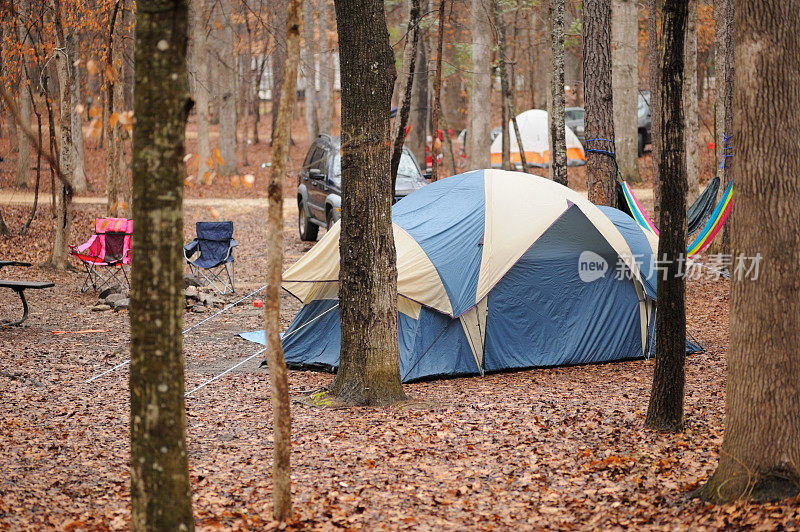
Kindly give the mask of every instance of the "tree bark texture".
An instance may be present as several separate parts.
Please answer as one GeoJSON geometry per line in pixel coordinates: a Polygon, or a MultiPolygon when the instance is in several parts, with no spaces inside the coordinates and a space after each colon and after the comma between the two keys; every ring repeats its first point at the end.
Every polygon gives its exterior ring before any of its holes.
{"type": "MultiPolygon", "coordinates": [[[[717,198],[718,202],[731,178],[731,166],[735,137],[732,136],[734,115],[733,102],[735,71],[734,61],[735,55],[734,37],[735,29],[734,13],[735,9],[735,0],[715,0],[714,6],[716,50],[716,132],[717,172],[721,180],[721,187],[717,198]]],[[[726,224],[722,227],[708,252],[726,254],[730,253],[730,235],[726,224]]]]}
{"type": "Polygon", "coordinates": [[[550,176],[552,180],[563,185],[568,186],[565,129],[565,106],[564,33],[565,0],[550,0],[551,42],[551,68],[550,79],[551,105],[552,111],[550,117],[550,176]]]}
{"type": "Polygon", "coordinates": [[[318,97],[319,107],[319,133],[331,134],[332,100],[332,89],[334,73],[332,67],[332,51],[328,39],[328,14],[329,12],[327,0],[318,0],[319,31],[320,53],[319,59],[320,79],[320,88],[318,97]]]}
{"type": "Polygon", "coordinates": [[[612,57],[613,68],[612,77],[614,130],[615,134],[616,159],[622,179],[634,183],[639,182],[638,155],[638,120],[637,115],[638,93],[638,16],[637,3],[633,0],[613,0],[612,57]]]}
{"type": "Polygon", "coordinates": [[[428,118],[428,108],[429,94],[428,90],[427,47],[423,28],[419,28],[420,33],[418,37],[417,56],[415,62],[415,69],[412,86],[412,96],[410,114],[410,129],[405,142],[418,160],[424,172],[426,163],[426,142],[428,118]]]}
{"type": "Polygon", "coordinates": [[[686,329],[684,261],[686,257],[686,177],[682,95],[683,80],[684,40],[687,17],[687,2],[683,0],[667,0],[664,7],[662,29],[664,44],[661,60],[662,81],[660,101],[663,126],[661,131],[662,149],[659,171],[662,181],[661,189],[660,232],[657,260],[664,269],[659,276],[657,288],[656,347],[654,375],[645,427],[661,431],[679,431],[683,426],[684,369],[686,329]]]}
{"type": "Polygon", "coordinates": [[[584,42],[583,58],[585,97],[585,130],[587,153],[587,175],[589,200],[598,205],[617,206],[616,180],[616,166],[613,158],[606,154],[591,151],[596,150],[614,152],[613,94],[611,84],[611,0],[587,0],[584,4],[584,24],[583,28],[584,42]]]}
{"type": "Polygon", "coordinates": [[[389,44],[383,0],[358,1],[335,0],[341,59],[342,101],[342,212],[340,244],[340,286],[339,290],[341,339],[340,366],[331,387],[331,394],[351,404],[386,405],[405,398],[399,372],[396,257],[391,218],[392,197],[389,162],[389,104],[396,74],[393,54],[389,44]]]}
{"type": "Polygon", "coordinates": [[[273,142],[276,127],[277,117],[280,107],[280,101],[282,93],[282,78],[286,56],[287,37],[286,33],[287,23],[288,0],[276,0],[271,4],[274,6],[273,13],[273,27],[274,47],[272,57],[273,82],[272,89],[272,95],[271,142],[273,142]]]}
{"type": "Polygon", "coordinates": [[[223,161],[219,166],[219,174],[227,176],[238,174],[238,166],[236,149],[237,139],[236,74],[237,68],[236,54],[234,48],[233,21],[233,14],[230,0],[219,0],[222,28],[219,34],[220,77],[219,82],[220,98],[219,121],[219,147],[223,161]]]}
{"type": "Polygon", "coordinates": [[[505,55],[505,22],[502,10],[499,4],[498,0],[492,0],[493,16],[494,27],[496,32],[497,38],[498,58],[497,62],[500,75],[501,93],[501,159],[502,169],[507,170],[511,170],[509,117],[509,96],[510,90],[507,77],[505,55]]]}
{"type": "Polygon", "coordinates": [[[648,56],[650,95],[651,127],[651,143],[652,147],[651,158],[653,170],[654,220],[660,219],[660,196],[661,180],[659,174],[659,163],[661,156],[660,144],[661,140],[660,91],[660,46],[658,34],[658,17],[660,0],[648,0],[648,56]]]}
{"type": "Polygon", "coordinates": [[[192,38],[194,51],[193,55],[194,77],[194,94],[197,131],[197,155],[198,159],[197,178],[198,183],[208,182],[211,176],[211,166],[210,161],[212,157],[209,136],[209,87],[208,64],[208,44],[206,34],[207,28],[206,24],[208,17],[208,5],[206,0],[192,0],[193,15],[192,38]]]}
{"type": "Polygon", "coordinates": [[[291,468],[290,464],[291,444],[291,418],[287,370],[280,339],[280,291],[283,260],[283,189],[289,157],[291,127],[296,95],[296,81],[300,55],[301,11],[300,0],[290,0],[287,13],[287,54],[284,66],[281,104],[276,123],[277,127],[273,140],[273,164],[268,185],[267,283],[265,312],[266,330],[268,345],[268,361],[272,394],[274,437],[273,462],[273,517],[282,522],[289,517],[291,510],[291,468]]]}
{"type": "MultiPolygon", "coordinates": [[[[88,182],[85,164],[85,157],[83,133],[81,125],[82,121],[81,117],[75,110],[77,105],[81,103],[80,89],[81,85],[80,80],[80,67],[72,64],[69,67],[70,99],[70,103],[69,107],[70,111],[72,134],[72,155],[74,167],[73,170],[73,185],[76,193],[83,194],[87,192],[88,188],[88,182]]],[[[68,48],[74,52],[79,50],[77,41],[73,32],[69,32],[67,36],[68,48]]]]}
{"type": "Polygon", "coordinates": [[[391,141],[392,149],[390,163],[391,180],[393,195],[396,187],[396,179],[405,139],[405,131],[409,118],[416,63],[417,51],[420,41],[419,37],[420,31],[419,25],[420,19],[420,0],[409,0],[409,9],[408,27],[404,49],[402,68],[400,75],[400,83],[398,87],[399,96],[398,109],[393,126],[391,141]]]}
{"type": "Polygon", "coordinates": [[[316,0],[303,0],[303,35],[304,45],[302,49],[302,59],[301,68],[304,82],[305,106],[305,119],[308,139],[310,144],[319,134],[319,125],[317,112],[316,83],[315,85],[317,48],[314,32],[316,15],[315,8],[316,0]]]}
{"type": "MultiPolygon", "coordinates": [[[[439,172],[438,157],[441,147],[441,143],[438,138],[438,133],[441,128],[439,124],[441,111],[442,61],[444,22],[444,17],[446,4],[446,0],[440,0],[437,31],[435,73],[433,91],[433,107],[431,119],[432,140],[431,145],[432,177],[432,181],[437,181],[439,178],[439,172]]],[[[448,136],[448,131],[443,131],[443,138],[448,136]]]]}
{"type": "Polygon", "coordinates": [[[71,87],[69,69],[73,68],[71,50],[68,44],[67,35],[63,22],[63,14],[61,0],[52,0],[53,18],[55,25],[56,41],[57,47],[62,51],[56,52],[55,59],[60,90],[59,121],[59,165],[66,182],[58,181],[57,188],[55,230],[53,240],[53,246],[48,265],[56,269],[66,269],[68,265],[67,256],[68,242],[72,220],[71,208],[73,192],[73,172],[74,168],[71,113],[71,87]]]}
{"type": "Polygon", "coordinates": [[[685,68],[683,94],[684,109],[685,113],[684,120],[684,128],[687,175],[687,209],[699,195],[699,153],[698,149],[699,143],[699,118],[697,68],[697,0],[688,0],[688,15],[685,40],[685,68]]]}
{"type": "Polygon", "coordinates": [[[491,141],[490,132],[490,115],[488,111],[491,94],[491,50],[490,31],[491,10],[488,4],[491,0],[471,0],[472,50],[472,81],[470,89],[470,124],[467,134],[467,152],[468,162],[466,170],[477,170],[491,167],[490,148],[491,141]]]}
{"type": "Polygon", "coordinates": [[[182,349],[183,283],[183,197],[185,125],[191,104],[187,80],[188,0],[138,0],[136,39],[136,92],[134,102],[136,125],[133,132],[134,231],[133,248],[145,251],[133,254],[131,304],[131,359],[130,382],[131,404],[131,529],[135,531],[156,530],[193,530],[193,521],[185,436],[184,361],[182,349]]]}
{"type": "Polygon", "coordinates": [[[725,432],[717,470],[699,493],[704,499],[720,503],[735,499],[770,500],[797,496],[800,480],[800,379],[800,297],[800,212],[796,207],[800,200],[799,159],[786,155],[799,152],[800,144],[793,126],[800,121],[800,70],[796,61],[785,60],[800,55],[800,40],[796,30],[800,25],[800,3],[796,0],[737,0],[735,29],[736,59],[734,137],[736,141],[736,157],[731,161],[736,192],[736,204],[732,212],[731,240],[733,256],[763,256],[757,278],[747,278],[732,271],[725,432]],[[770,227],[769,238],[764,238],[764,227],[770,227]]]}
{"type": "MultiPolygon", "coordinates": [[[[18,149],[17,169],[14,183],[15,187],[28,187],[30,178],[30,167],[31,143],[25,135],[20,134],[17,141],[18,149]]],[[[19,86],[19,109],[21,118],[24,123],[30,124],[32,100],[28,88],[29,83],[27,61],[23,55],[23,64],[20,69],[19,86]]],[[[28,33],[20,17],[13,31],[17,32],[17,41],[24,49],[27,45],[28,33]]],[[[17,6],[15,6],[17,13],[24,13],[28,11],[28,4],[26,0],[17,0],[17,6]]],[[[9,129],[16,129],[12,121],[9,125],[9,129]]]]}

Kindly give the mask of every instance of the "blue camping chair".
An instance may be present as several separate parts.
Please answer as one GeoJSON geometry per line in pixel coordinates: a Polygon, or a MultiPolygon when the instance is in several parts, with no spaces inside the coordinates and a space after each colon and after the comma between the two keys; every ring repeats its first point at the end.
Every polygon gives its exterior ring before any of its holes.
{"type": "Polygon", "coordinates": [[[196,227],[197,237],[184,247],[184,256],[190,267],[192,274],[202,276],[206,282],[205,286],[210,286],[221,294],[235,291],[235,280],[233,248],[239,245],[233,237],[233,222],[227,221],[225,222],[197,222],[196,227]],[[196,259],[191,258],[199,251],[199,255],[196,259]]]}

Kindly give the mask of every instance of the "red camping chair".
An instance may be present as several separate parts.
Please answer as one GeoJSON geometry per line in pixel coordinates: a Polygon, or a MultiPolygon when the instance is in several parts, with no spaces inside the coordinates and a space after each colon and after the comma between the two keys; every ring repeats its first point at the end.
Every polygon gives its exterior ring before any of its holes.
{"type": "Polygon", "coordinates": [[[131,264],[131,246],[133,221],[125,218],[97,218],[95,226],[95,234],[86,242],[79,246],[70,245],[70,253],[81,261],[86,271],[87,275],[80,292],[86,292],[90,287],[96,290],[111,286],[113,281],[125,288],[129,287],[128,276],[125,267],[131,264]]]}

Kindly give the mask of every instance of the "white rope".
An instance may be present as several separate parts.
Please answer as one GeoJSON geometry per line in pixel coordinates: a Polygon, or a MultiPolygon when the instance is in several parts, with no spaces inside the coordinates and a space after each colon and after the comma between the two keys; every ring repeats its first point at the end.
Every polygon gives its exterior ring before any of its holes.
{"type": "MultiPolygon", "coordinates": [[[[182,331],[182,336],[203,324],[229,310],[238,304],[261,291],[265,289],[267,285],[265,285],[237,300],[214,314],[187,328],[182,331]]],[[[94,376],[84,382],[88,384],[100,378],[126,366],[131,363],[130,358],[112,368],[94,376]]]]}
{"type": "MultiPolygon", "coordinates": [[[[211,383],[217,380],[224,375],[232,371],[243,364],[247,362],[256,356],[263,353],[267,350],[266,346],[244,360],[238,363],[191,390],[185,393],[184,398],[211,383]]],[[[282,340],[287,339],[307,326],[339,307],[339,302],[337,304],[305,323],[301,326],[282,337],[282,340]]]]}

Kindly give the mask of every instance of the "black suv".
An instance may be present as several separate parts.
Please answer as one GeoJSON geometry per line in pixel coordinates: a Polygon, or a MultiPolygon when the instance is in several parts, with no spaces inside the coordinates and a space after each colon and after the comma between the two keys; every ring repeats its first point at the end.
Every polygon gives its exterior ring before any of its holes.
{"type": "MultiPolygon", "coordinates": [[[[317,239],[319,227],[330,228],[341,216],[341,145],[340,138],[327,135],[321,135],[311,144],[298,177],[297,197],[298,205],[298,222],[300,238],[304,241],[313,241],[317,239]]],[[[420,188],[428,183],[424,177],[412,152],[404,147],[398,170],[395,201],[420,188]]]]}

